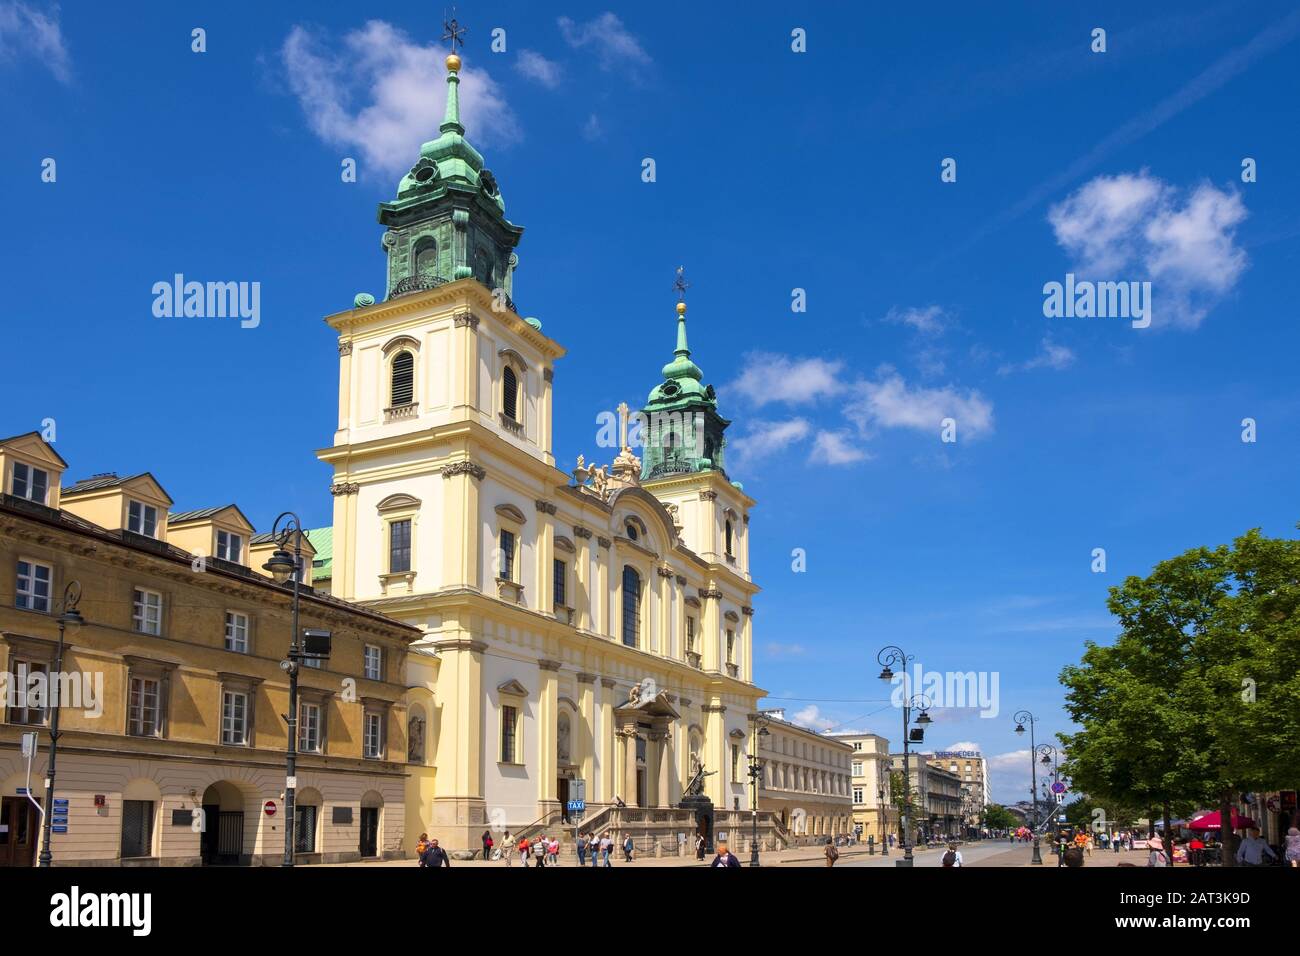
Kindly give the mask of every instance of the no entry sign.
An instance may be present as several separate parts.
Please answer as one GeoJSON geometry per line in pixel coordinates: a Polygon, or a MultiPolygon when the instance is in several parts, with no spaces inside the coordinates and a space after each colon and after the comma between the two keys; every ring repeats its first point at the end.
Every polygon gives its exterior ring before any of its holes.
{"type": "Polygon", "coordinates": [[[272,800],[267,800],[264,805],[264,813],[269,817],[274,816],[277,811],[277,804],[272,800]]]}

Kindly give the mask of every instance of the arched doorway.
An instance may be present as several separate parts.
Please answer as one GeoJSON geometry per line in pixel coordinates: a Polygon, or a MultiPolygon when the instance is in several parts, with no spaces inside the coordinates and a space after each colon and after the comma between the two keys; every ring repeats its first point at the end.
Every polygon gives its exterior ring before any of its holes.
{"type": "Polygon", "coordinates": [[[377,792],[372,790],[364,794],[361,800],[360,815],[359,853],[362,859],[375,858],[380,856],[380,838],[382,817],[383,797],[377,792]]]}
{"type": "Polygon", "coordinates": [[[295,794],[294,823],[294,853],[311,855],[320,853],[319,841],[321,826],[321,817],[322,797],[318,790],[308,787],[300,790],[295,794]]]}
{"type": "Polygon", "coordinates": [[[202,829],[200,837],[200,854],[203,865],[236,865],[249,862],[245,850],[245,799],[239,787],[229,781],[222,780],[209,785],[203,794],[201,806],[203,812],[202,829]]]}

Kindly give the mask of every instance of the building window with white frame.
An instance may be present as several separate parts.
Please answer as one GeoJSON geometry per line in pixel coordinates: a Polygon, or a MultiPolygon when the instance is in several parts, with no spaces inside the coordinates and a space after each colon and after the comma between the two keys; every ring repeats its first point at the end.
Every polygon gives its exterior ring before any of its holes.
{"type": "Polygon", "coordinates": [[[225,690],[222,696],[222,744],[240,746],[248,746],[249,712],[249,694],[243,691],[225,690]]]}
{"type": "Polygon", "coordinates": [[[411,351],[401,350],[393,358],[391,364],[391,380],[390,403],[391,407],[396,408],[413,404],[414,398],[414,359],[411,351]]]}
{"type": "Polygon", "coordinates": [[[50,611],[51,582],[53,574],[52,567],[38,562],[20,559],[17,563],[15,607],[45,613],[50,611]]]}
{"type": "Polygon", "coordinates": [[[11,492],[14,496],[43,505],[47,503],[49,480],[49,473],[21,462],[15,462],[12,469],[11,492]]]}
{"type": "Polygon", "coordinates": [[[404,573],[411,571],[411,546],[412,520],[408,518],[389,522],[389,573],[404,573]]]}
{"type": "Polygon", "coordinates": [[[243,540],[241,535],[221,530],[217,530],[217,558],[235,563],[240,563],[242,559],[243,540]]]}
{"type": "Polygon", "coordinates": [[[45,725],[48,715],[48,710],[45,705],[45,694],[33,684],[32,675],[39,674],[44,675],[45,686],[48,686],[49,664],[25,659],[12,658],[9,674],[10,699],[7,703],[13,705],[7,707],[7,721],[14,724],[37,725],[45,725]]]}
{"type": "Polygon", "coordinates": [[[501,763],[517,763],[518,708],[511,705],[502,705],[501,712],[500,759],[501,763]]]}
{"type": "Polygon", "coordinates": [[[516,536],[511,530],[501,529],[499,539],[499,556],[500,568],[499,577],[506,581],[514,582],[515,564],[516,536]]]}
{"type": "Polygon", "coordinates": [[[384,755],[384,735],[383,730],[384,714],[373,711],[367,711],[364,716],[363,756],[370,759],[381,759],[384,755]]]}
{"type": "Polygon", "coordinates": [[[150,537],[157,537],[157,509],[153,506],[132,499],[128,505],[128,530],[135,533],[150,537]]]}
{"type": "Polygon", "coordinates": [[[367,680],[379,681],[383,680],[382,648],[378,646],[367,644],[364,649],[364,675],[367,680]]]}
{"type": "Polygon", "coordinates": [[[853,802],[856,804],[862,804],[864,801],[864,788],[860,787],[853,787],[853,802]]]}
{"type": "Polygon", "coordinates": [[[225,650],[247,655],[249,651],[249,620],[248,615],[241,612],[227,611],[225,615],[225,650]]]}
{"type": "Polygon", "coordinates": [[[155,678],[143,677],[131,677],[129,684],[128,717],[128,734],[132,736],[153,737],[161,736],[161,681],[155,678]]]}
{"type": "Polygon", "coordinates": [[[133,592],[133,627],[137,632],[156,636],[161,635],[162,595],[150,590],[137,588],[133,592]]]}
{"type": "Polygon", "coordinates": [[[298,750],[305,753],[321,753],[321,741],[322,709],[319,703],[303,701],[300,706],[298,750]]]}

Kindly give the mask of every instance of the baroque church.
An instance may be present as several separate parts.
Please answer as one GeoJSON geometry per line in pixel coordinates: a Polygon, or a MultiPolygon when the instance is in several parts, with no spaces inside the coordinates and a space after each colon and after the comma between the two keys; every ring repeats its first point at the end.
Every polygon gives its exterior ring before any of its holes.
{"type": "Polygon", "coordinates": [[[515,834],[564,826],[629,829],[674,842],[700,828],[750,827],[749,754],[756,754],[756,708],[763,693],[752,681],[752,601],[758,590],[749,573],[750,497],[724,471],[725,420],[687,345],[686,303],[676,303],[674,354],[638,414],[640,458],[629,441],[629,410],[623,405],[618,454],[607,467],[579,459],[572,475],[556,468],[551,425],[557,361],[566,353],[536,319],[519,317],[511,298],[523,229],[507,219],[500,185],[464,133],[458,102],[460,57],[448,55],[445,120],[378,215],[388,264],[385,296],[357,295],[355,307],[325,319],[339,336],[339,422],[332,445],[316,454],[334,468],[332,593],[418,627],[424,635],[408,654],[406,847],[426,830],[451,848],[476,848],[485,828],[515,834]],[[687,791],[711,800],[715,815],[707,821],[677,809],[687,791]]]}

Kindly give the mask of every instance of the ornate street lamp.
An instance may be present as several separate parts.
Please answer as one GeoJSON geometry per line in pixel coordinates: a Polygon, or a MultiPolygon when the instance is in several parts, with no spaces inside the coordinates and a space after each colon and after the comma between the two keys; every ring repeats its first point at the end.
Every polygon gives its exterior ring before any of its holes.
{"type": "Polygon", "coordinates": [[[1028,710],[1022,710],[1013,715],[1013,719],[1016,723],[1015,732],[1022,737],[1026,731],[1025,725],[1027,722],[1031,740],[1030,758],[1031,766],[1031,793],[1033,800],[1034,823],[1031,829],[1032,845],[1031,865],[1043,865],[1038,840],[1037,829],[1040,823],[1040,816],[1038,804],[1034,735],[1033,727],[1037,720],[1028,710]]]}
{"type": "Polygon", "coordinates": [[[287,657],[279,666],[289,675],[289,708],[286,717],[287,725],[285,807],[285,840],[282,867],[293,867],[295,847],[295,808],[298,711],[298,678],[301,660],[306,657],[299,631],[300,587],[304,568],[302,548],[303,531],[297,514],[287,511],[276,517],[271,534],[278,547],[263,566],[280,585],[292,581],[292,627],[287,657]],[[287,548],[291,541],[293,550],[291,555],[287,548]]]}
{"type": "MultiPolygon", "coordinates": [[[[896,862],[896,866],[911,867],[914,863],[910,830],[910,769],[909,760],[911,737],[911,713],[913,709],[921,711],[915,721],[917,726],[915,742],[923,742],[925,726],[933,722],[927,711],[933,705],[925,695],[913,695],[905,698],[902,705],[903,719],[903,777],[904,801],[902,805],[901,822],[904,858],[896,862]]],[[[892,684],[895,676],[891,665],[899,665],[903,670],[903,684],[906,691],[906,665],[912,658],[896,645],[888,645],[878,653],[878,662],[883,666],[879,676],[882,681],[892,684]]]]}
{"type": "MultiPolygon", "coordinates": [[[[757,823],[758,783],[762,775],[763,761],[754,752],[748,755],[749,764],[748,773],[751,783],[751,814],[752,826],[750,867],[760,867],[759,855],[757,823]]],[[[766,719],[758,718],[757,723],[755,750],[758,749],[757,739],[770,737],[766,719]]]]}
{"type": "Polygon", "coordinates": [[[51,846],[51,832],[55,786],[57,747],[60,734],[59,726],[62,701],[58,699],[58,688],[67,684],[61,680],[65,643],[65,630],[70,630],[75,634],[85,622],[78,609],[82,588],[78,581],[72,580],[66,585],[63,597],[63,609],[57,620],[58,628],[58,639],[53,672],[49,674],[48,693],[52,691],[50,725],[50,749],[46,785],[42,840],[42,847],[38,859],[38,865],[43,868],[49,868],[52,862],[51,846]]]}

